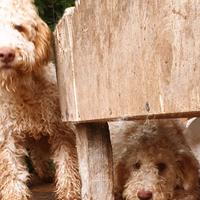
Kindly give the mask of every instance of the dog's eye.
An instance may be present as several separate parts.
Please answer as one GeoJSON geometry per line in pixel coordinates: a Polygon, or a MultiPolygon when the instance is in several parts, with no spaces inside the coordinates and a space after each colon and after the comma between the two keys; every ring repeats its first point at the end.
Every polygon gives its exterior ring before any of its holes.
{"type": "Polygon", "coordinates": [[[178,185],[176,185],[175,188],[175,190],[184,190],[184,188],[182,186],[178,185]]]}
{"type": "Polygon", "coordinates": [[[26,32],[26,28],[24,26],[20,25],[14,25],[14,27],[17,31],[22,32],[26,32]]]}
{"type": "Polygon", "coordinates": [[[167,166],[165,163],[161,162],[159,163],[156,164],[156,165],[159,172],[160,173],[162,173],[166,170],[167,166]]]}
{"type": "Polygon", "coordinates": [[[133,168],[137,170],[141,168],[141,163],[140,162],[136,162],[133,166],[133,168]]]}

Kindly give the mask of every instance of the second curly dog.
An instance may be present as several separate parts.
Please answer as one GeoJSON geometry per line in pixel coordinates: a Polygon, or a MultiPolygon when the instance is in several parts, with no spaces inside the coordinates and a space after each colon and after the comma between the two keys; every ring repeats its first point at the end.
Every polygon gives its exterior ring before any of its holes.
{"type": "Polygon", "coordinates": [[[153,120],[146,122],[140,121],[135,122],[111,123],[110,127],[112,135],[115,169],[115,185],[116,199],[118,200],[122,199],[131,200],[198,200],[199,194],[198,176],[199,178],[198,170],[199,166],[197,161],[186,143],[182,133],[184,129],[177,120],[153,120]]]}

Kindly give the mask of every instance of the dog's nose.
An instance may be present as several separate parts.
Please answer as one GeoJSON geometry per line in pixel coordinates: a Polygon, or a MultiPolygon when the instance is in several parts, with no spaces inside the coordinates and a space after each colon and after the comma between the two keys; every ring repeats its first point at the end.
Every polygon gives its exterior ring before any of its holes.
{"type": "Polygon", "coordinates": [[[15,56],[15,52],[12,48],[6,47],[1,47],[0,50],[0,61],[7,64],[8,63],[12,62],[13,60],[14,62],[15,56]]]}
{"type": "Polygon", "coordinates": [[[140,190],[142,191],[138,191],[137,195],[140,200],[151,200],[153,195],[152,196],[152,192],[150,191],[140,190]]]}

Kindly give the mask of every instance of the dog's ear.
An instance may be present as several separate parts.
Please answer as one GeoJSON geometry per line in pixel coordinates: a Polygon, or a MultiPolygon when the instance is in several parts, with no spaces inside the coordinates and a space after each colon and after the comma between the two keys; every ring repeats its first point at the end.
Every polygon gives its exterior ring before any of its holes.
{"type": "Polygon", "coordinates": [[[188,191],[192,191],[193,190],[197,187],[198,183],[199,175],[198,171],[199,169],[198,161],[194,158],[193,154],[189,151],[180,150],[176,156],[177,160],[176,160],[178,168],[179,176],[181,180],[181,186],[182,186],[184,190],[188,191]]]}
{"type": "Polygon", "coordinates": [[[122,199],[122,194],[124,187],[125,184],[128,179],[130,174],[128,170],[127,169],[126,164],[123,162],[118,162],[116,166],[115,167],[115,172],[114,181],[116,185],[115,186],[115,198],[118,200],[118,199],[122,199]]]}
{"type": "Polygon", "coordinates": [[[36,65],[41,66],[42,66],[48,63],[52,52],[51,41],[52,43],[52,34],[49,28],[46,23],[41,20],[40,18],[37,19],[36,34],[35,40],[34,42],[36,50],[36,65]]]}

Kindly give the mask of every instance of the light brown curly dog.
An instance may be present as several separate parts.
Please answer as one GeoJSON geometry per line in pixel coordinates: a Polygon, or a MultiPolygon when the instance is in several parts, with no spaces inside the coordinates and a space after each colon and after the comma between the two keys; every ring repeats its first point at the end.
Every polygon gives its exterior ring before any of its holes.
{"type": "MultiPolygon", "coordinates": [[[[80,182],[77,161],[77,155],[75,145],[75,136],[72,130],[61,122],[54,65],[50,63],[51,45],[51,32],[45,23],[40,19],[34,6],[32,0],[1,0],[0,3],[0,200],[26,200],[30,198],[30,192],[26,185],[29,174],[24,163],[24,155],[26,155],[26,148],[27,140],[39,140],[43,135],[47,137],[54,160],[56,164],[56,178],[58,199],[69,200],[80,199],[80,182]]],[[[35,157],[39,160],[41,155],[37,154],[35,157]]]]}
{"type": "Polygon", "coordinates": [[[152,120],[145,123],[141,121],[135,122],[111,123],[110,126],[112,136],[115,168],[115,185],[116,199],[137,200],[197,200],[199,192],[198,181],[198,170],[199,166],[197,161],[186,143],[182,133],[183,129],[177,120],[152,120]]]}

